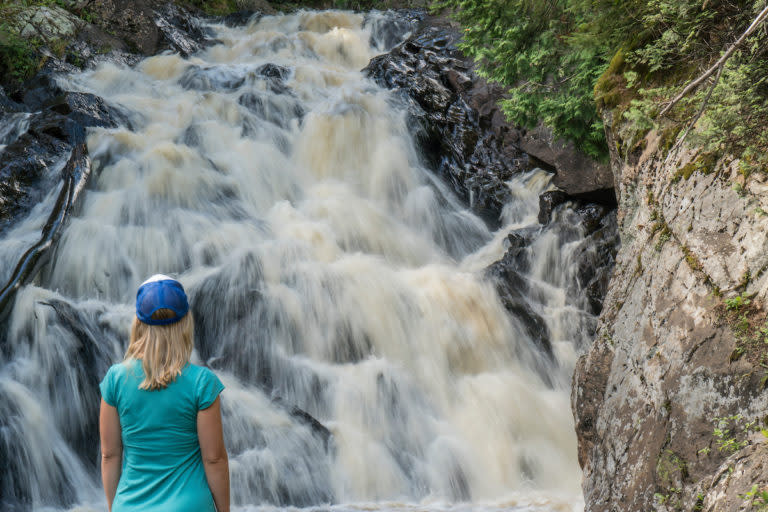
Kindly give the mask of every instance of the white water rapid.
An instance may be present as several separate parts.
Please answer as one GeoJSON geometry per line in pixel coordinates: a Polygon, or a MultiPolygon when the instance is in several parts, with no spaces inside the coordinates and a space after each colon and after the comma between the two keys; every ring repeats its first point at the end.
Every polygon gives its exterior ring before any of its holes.
{"type": "MultiPolygon", "coordinates": [[[[196,362],[210,365],[227,386],[222,399],[235,511],[292,507],[331,510],[443,511],[456,510],[574,511],[583,508],[569,395],[571,371],[592,317],[566,296],[574,271],[568,249],[581,239],[577,225],[564,240],[562,230],[544,230],[530,246],[529,293],[550,332],[556,362],[545,363],[518,320],[506,311],[483,269],[503,256],[506,233],[524,227],[537,228],[538,195],[549,185],[543,170],[521,176],[509,184],[516,198],[504,213],[504,228],[493,233],[422,164],[408,127],[405,106],[359,72],[380,49],[362,15],[332,11],[268,17],[241,29],[213,25],[220,43],[186,60],[175,53],[153,56],[132,67],[107,63],[61,80],[66,89],[95,93],[130,118],[130,127],[90,129],[87,142],[96,174],[79,212],[69,223],[50,262],[32,284],[20,289],[7,322],[6,346],[0,353],[0,450],[3,502],[9,510],[105,510],[98,474],[97,385],[109,365],[123,358],[136,288],[149,274],[164,273],[178,277],[190,294],[196,321],[196,362]]],[[[27,221],[0,241],[0,254],[6,262],[44,222],[36,209],[27,221]]]]}

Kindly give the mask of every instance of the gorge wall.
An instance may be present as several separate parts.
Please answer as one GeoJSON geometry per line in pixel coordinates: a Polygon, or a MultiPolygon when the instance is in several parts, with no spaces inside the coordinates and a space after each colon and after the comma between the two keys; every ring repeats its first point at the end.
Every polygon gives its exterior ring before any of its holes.
{"type": "Polygon", "coordinates": [[[765,315],[762,309],[768,290],[768,278],[764,272],[768,263],[766,175],[741,173],[738,161],[725,157],[713,161],[700,148],[684,143],[670,149],[664,133],[652,131],[635,154],[620,154],[619,128],[610,110],[604,113],[619,201],[618,217],[621,245],[592,348],[580,358],[575,372],[572,401],[579,444],[579,459],[583,469],[586,510],[593,511],[692,510],[721,511],[748,510],[762,503],[753,491],[766,488],[765,439],[758,431],[766,419],[768,395],[765,390],[765,315]]]}

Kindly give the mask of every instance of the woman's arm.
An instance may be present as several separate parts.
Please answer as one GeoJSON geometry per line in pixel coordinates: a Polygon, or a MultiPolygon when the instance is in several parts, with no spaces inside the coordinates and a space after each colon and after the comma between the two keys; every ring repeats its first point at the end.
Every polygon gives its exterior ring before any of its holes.
{"type": "Polygon", "coordinates": [[[213,404],[206,409],[198,411],[197,419],[198,437],[207,481],[213,497],[217,512],[230,512],[230,490],[228,458],[223,439],[223,433],[220,406],[220,399],[218,396],[213,404]]]}
{"type": "Polygon", "coordinates": [[[108,404],[102,398],[100,409],[100,434],[102,458],[101,467],[102,479],[109,510],[111,511],[121,473],[122,463],[122,450],[121,429],[118,412],[115,407],[108,404]]]}

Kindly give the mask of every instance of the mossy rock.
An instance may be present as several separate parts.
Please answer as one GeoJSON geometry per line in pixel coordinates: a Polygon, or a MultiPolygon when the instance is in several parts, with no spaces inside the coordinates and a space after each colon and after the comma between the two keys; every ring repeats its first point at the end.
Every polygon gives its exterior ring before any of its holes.
{"type": "Polygon", "coordinates": [[[720,158],[719,154],[715,152],[706,152],[699,155],[693,160],[683,166],[678,168],[672,178],[672,183],[676,183],[682,180],[687,180],[692,176],[695,171],[705,175],[714,171],[720,158]]]}
{"type": "Polygon", "coordinates": [[[42,41],[47,41],[67,39],[75,36],[78,30],[82,27],[84,22],[69,12],[57,6],[33,6],[18,12],[11,22],[18,30],[19,36],[25,39],[31,39],[36,38],[42,41]]]}

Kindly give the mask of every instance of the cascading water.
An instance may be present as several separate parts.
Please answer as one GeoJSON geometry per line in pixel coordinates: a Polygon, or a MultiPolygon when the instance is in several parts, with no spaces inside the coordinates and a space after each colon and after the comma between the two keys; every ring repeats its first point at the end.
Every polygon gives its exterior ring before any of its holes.
{"type": "MultiPolygon", "coordinates": [[[[149,275],[160,272],[177,275],[189,292],[196,321],[196,361],[211,365],[227,386],[222,399],[235,509],[329,505],[332,509],[431,510],[455,509],[578,510],[581,506],[580,479],[568,392],[576,351],[594,321],[581,298],[567,292],[574,280],[572,250],[583,238],[579,226],[560,221],[543,230],[536,220],[539,193],[548,187],[548,174],[536,170],[509,183],[516,199],[504,212],[505,227],[493,234],[422,165],[409,130],[405,107],[359,72],[380,49],[362,15],[331,11],[267,17],[240,29],[214,25],[220,43],[187,60],[171,53],[150,57],[132,68],[108,63],[61,81],[65,88],[95,93],[120,109],[131,123],[115,129],[91,129],[87,143],[98,175],[37,281],[19,290],[0,343],[0,461],[3,509],[103,509],[98,478],[98,383],[108,367],[124,354],[136,286],[149,275]],[[528,290],[532,306],[548,325],[554,357],[544,358],[519,321],[508,314],[483,269],[503,256],[506,233],[523,228],[537,232],[526,254],[528,290]]],[[[0,242],[4,264],[44,221],[41,207],[0,242]]]]}

